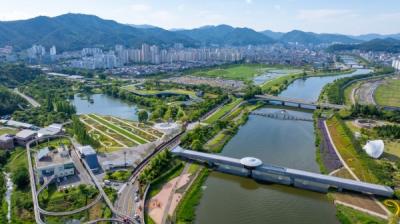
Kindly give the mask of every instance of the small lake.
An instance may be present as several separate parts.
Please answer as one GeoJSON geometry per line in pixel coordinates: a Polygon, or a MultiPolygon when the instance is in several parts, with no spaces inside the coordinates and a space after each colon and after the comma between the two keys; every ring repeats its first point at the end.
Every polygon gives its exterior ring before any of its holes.
{"type": "Polygon", "coordinates": [[[94,94],[90,96],[90,100],[88,100],[86,96],[80,96],[77,93],[72,101],[71,99],[72,104],[76,107],[77,114],[89,114],[93,113],[101,115],[108,115],[130,120],[137,121],[138,119],[137,115],[138,107],[134,104],[130,104],[117,98],[103,94],[94,94]]]}

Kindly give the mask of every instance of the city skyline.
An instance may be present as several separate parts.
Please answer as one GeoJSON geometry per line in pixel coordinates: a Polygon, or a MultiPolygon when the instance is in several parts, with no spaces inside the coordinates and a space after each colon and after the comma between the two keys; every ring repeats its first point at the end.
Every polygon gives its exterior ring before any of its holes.
{"type": "Polygon", "coordinates": [[[384,3],[368,0],[369,1],[351,0],[347,1],[341,0],[333,2],[315,2],[308,0],[300,2],[295,0],[273,1],[247,0],[237,0],[233,1],[223,0],[218,2],[207,0],[200,2],[189,2],[181,0],[162,1],[158,0],[142,1],[117,0],[112,2],[104,0],[86,0],[80,1],[74,0],[70,1],[62,0],[56,2],[49,0],[35,0],[27,2],[22,0],[18,0],[11,2],[0,2],[0,21],[27,19],[42,15],[51,17],[67,13],[80,13],[96,15],[106,19],[111,19],[121,23],[130,24],[148,24],[167,29],[175,29],[179,28],[189,29],[209,25],[227,24],[236,27],[248,27],[258,31],[267,30],[286,32],[296,29],[320,33],[339,33],[353,35],[372,33],[389,34],[400,32],[395,22],[400,19],[400,2],[393,0],[388,0],[384,3]]]}

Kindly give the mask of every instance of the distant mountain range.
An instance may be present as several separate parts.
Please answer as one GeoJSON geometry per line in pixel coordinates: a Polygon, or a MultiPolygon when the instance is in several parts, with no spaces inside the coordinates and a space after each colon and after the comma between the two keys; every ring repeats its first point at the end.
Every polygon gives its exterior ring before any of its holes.
{"type": "Polygon", "coordinates": [[[390,38],[387,38],[383,39],[375,39],[365,42],[358,44],[336,44],[329,47],[328,50],[331,51],[354,50],[373,51],[383,51],[395,53],[400,53],[400,40],[398,39],[390,38]]]}
{"type": "Polygon", "coordinates": [[[117,44],[121,44],[130,47],[138,47],[143,43],[154,44],[162,46],[170,46],[176,43],[181,43],[188,47],[213,46],[239,46],[269,44],[278,42],[282,43],[321,44],[333,44],[337,43],[346,44],[355,44],[378,38],[387,38],[400,39],[400,34],[387,35],[371,34],[356,36],[350,36],[338,34],[320,34],[295,30],[286,33],[280,32],[275,32],[268,30],[260,32],[247,28],[236,28],[226,25],[210,26],[206,26],[194,29],[181,29],[167,30],[157,27],[149,25],[143,25],[121,24],[111,20],[105,20],[96,16],[80,14],[66,14],[54,17],[49,17],[41,16],[26,20],[0,22],[0,46],[11,45],[18,50],[22,50],[30,47],[34,44],[41,44],[48,48],[55,45],[59,51],[72,50],[77,50],[86,47],[101,47],[110,48],[117,44]]]}

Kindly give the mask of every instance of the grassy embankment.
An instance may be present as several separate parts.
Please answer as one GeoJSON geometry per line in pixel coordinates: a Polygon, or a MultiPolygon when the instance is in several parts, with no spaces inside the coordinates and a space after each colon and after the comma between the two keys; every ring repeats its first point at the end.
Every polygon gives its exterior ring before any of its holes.
{"type": "Polygon", "coordinates": [[[204,69],[199,71],[196,71],[189,74],[191,75],[205,77],[217,78],[221,78],[233,80],[249,81],[256,76],[272,68],[262,64],[239,64],[241,65],[236,65],[222,66],[219,68],[204,69]]]}
{"type": "MultiPolygon", "coordinates": [[[[14,187],[11,197],[11,223],[20,224],[30,224],[30,223],[34,224],[35,220],[33,210],[33,205],[31,192],[29,183],[24,188],[20,188],[14,187]]],[[[5,167],[6,171],[11,173],[11,176],[15,175],[21,169],[28,169],[28,164],[26,152],[25,148],[18,148],[12,152],[7,164],[5,167]]],[[[27,175],[26,178],[30,178],[27,175]]]]}
{"type": "Polygon", "coordinates": [[[210,124],[215,122],[218,120],[233,109],[236,106],[244,100],[240,98],[234,98],[231,102],[225,105],[220,108],[203,122],[206,123],[210,124]]]}
{"type": "Polygon", "coordinates": [[[400,107],[400,80],[396,79],[392,79],[390,80],[386,80],[386,82],[377,88],[374,96],[375,100],[378,105],[387,106],[391,106],[400,107]]]}
{"type": "Polygon", "coordinates": [[[345,206],[341,205],[337,205],[336,207],[337,211],[337,217],[339,221],[343,224],[371,224],[383,224],[387,223],[387,221],[367,214],[345,206]]]}
{"type": "Polygon", "coordinates": [[[124,89],[137,94],[140,95],[155,95],[165,93],[179,94],[183,95],[187,95],[195,98],[196,94],[194,91],[182,89],[174,88],[166,90],[145,89],[137,89],[134,85],[130,85],[128,86],[121,87],[124,89]]]}
{"type": "Polygon", "coordinates": [[[360,155],[360,152],[356,148],[353,141],[346,131],[343,123],[335,115],[331,119],[327,120],[327,125],[332,138],[334,143],[336,147],[343,159],[352,170],[357,177],[361,180],[367,182],[374,183],[378,183],[378,179],[374,175],[372,171],[367,165],[364,156],[360,155]]]}

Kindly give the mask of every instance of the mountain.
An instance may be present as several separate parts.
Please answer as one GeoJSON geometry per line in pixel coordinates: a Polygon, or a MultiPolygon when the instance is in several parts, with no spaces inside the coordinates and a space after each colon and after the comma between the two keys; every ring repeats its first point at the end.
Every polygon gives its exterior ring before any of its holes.
{"type": "Polygon", "coordinates": [[[217,26],[206,26],[194,29],[188,30],[179,30],[175,32],[186,36],[195,40],[199,42],[204,46],[209,45],[219,45],[217,46],[229,45],[236,46],[251,45],[270,44],[275,42],[273,39],[260,33],[248,28],[236,28],[226,25],[219,25],[217,26]]]}
{"type": "Polygon", "coordinates": [[[400,40],[392,38],[388,38],[384,39],[376,39],[358,44],[336,44],[329,47],[328,50],[333,51],[353,50],[372,51],[383,51],[395,53],[400,53],[400,40]]]}
{"type": "Polygon", "coordinates": [[[350,43],[358,43],[362,41],[358,40],[349,37],[345,35],[335,34],[319,34],[311,32],[306,32],[298,30],[294,30],[289,32],[282,35],[279,39],[282,42],[288,43],[291,42],[295,43],[295,42],[303,44],[322,44],[343,43],[347,44],[350,43]]]}
{"type": "Polygon", "coordinates": [[[151,25],[145,24],[138,24],[140,25],[132,24],[126,24],[128,25],[135,28],[146,29],[155,28],[159,28],[159,27],[151,25]]]}
{"type": "Polygon", "coordinates": [[[259,32],[275,40],[277,40],[281,38],[285,33],[281,32],[275,32],[270,30],[267,30],[259,32]]]}
{"type": "Polygon", "coordinates": [[[26,20],[0,22],[0,47],[8,44],[19,50],[28,48],[34,44],[41,44],[47,47],[54,45],[61,51],[68,50],[76,50],[85,47],[101,46],[112,47],[116,44],[122,44],[129,47],[138,46],[143,43],[162,45],[171,45],[175,43],[182,43],[186,46],[193,46],[197,43],[189,37],[181,35],[159,28],[137,28],[127,25],[121,24],[111,20],[105,20],[96,16],[80,14],[66,14],[55,17],[48,17],[42,16],[26,20]]]}
{"type": "Polygon", "coordinates": [[[369,34],[366,34],[354,36],[349,36],[352,38],[361,40],[366,41],[370,41],[374,39],[384,39],[388,38],[399,39],[400,41],[400,33],[396,34],[389,34],[385,35],[373,33],[369,34]]]}

